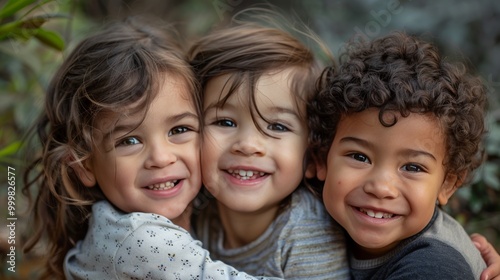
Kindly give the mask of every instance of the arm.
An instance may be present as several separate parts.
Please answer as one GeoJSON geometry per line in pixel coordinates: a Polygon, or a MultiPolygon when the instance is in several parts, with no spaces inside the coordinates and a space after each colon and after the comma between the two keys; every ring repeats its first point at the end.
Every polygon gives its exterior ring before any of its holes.
{"type": "Polygon", "coordinates": [[[172,224],[167,226],[150,223],[140,226],[122,242],[114,257],[114,264],[118,278],[123,279],[137,278],[140,279],[146,277],[157,279],[261,279],[266,279],[262,277],[254,277],[242,272],[238,271],[232,267],[221,262],[211,260],[208,252],[202,248],[200,242],[192,239],[188,232],[172,224]]]}
{"type": "Polygon", "coordinates": [[[483,258],[488,266],[481,275],[481,280],[490,280],[494,279],[496,280],[500,280],[500,256],[493,246],[486,240],[486,238],[479,234],[472,234],[471,238],[473,242],[480,252],[483,258]]]}

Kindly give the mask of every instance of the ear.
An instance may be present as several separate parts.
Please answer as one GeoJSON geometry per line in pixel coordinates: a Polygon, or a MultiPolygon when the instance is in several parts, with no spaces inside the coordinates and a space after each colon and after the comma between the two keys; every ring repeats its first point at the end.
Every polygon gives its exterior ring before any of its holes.
{"type": "Polygon", "coordinates": [[[316,165],[316,175],[319,180],[324,181],[326,180],[327,171],[327,167],[325,163],[321,162],[317,162],[316,165]]]}
{"type": "Polygon", "coordinates": [[[81,162],[75,162],[75,163],[71,165],[71,167],[75,172],[78,177],[84,186],[88,187],[93,187],[97,184],[96,179],[90,163],[88,159],[81,162]]]}
{"type": "Polygon", "coordinates": [[[311,158],[307,166],[305,173],[305,178],[309,179],[313,179],[316,178],[322,181],[326,180],[326,168],[325,164],[319,163],[323,161],[316,158],[311,157],[311,158]]]}
{"type": "Polygon", "coordinates": [[[439,193],[438,194],[438,201],[440,205],[446,205],[449,199],[458,188],[462,185],[465,174],[461,174],[461,177],[460,175],[448,173],[442,185],[439,193]]]}
{"type": "Polygon", "coordinates": [[[315,178],[316,176],[316,164],[313,160],[313,162],[308,163],[307,167],[305,171],[305,178],[310,179],[315,178]]]}

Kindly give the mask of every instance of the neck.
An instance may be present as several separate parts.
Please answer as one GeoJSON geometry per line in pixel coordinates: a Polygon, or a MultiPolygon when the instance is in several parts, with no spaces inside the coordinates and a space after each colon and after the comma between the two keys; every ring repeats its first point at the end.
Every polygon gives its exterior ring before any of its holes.
{"type": "Polygon", "coordinates": [[[190,204],[184,211],[181,215],[174,219],[172,219],[172,222],[177,225],[183,228],[189,232],[191,229],[191,224],[190,220],[192,212],[192,207],[190,204]]]}
{"type": "Polygon", "coordinates": [[[241,247],[252,242],[262,235],[272,223],[278,214],[279,206],[277,206],[256,212],[249,213],[245,212],[240,212],[229,209],[220,203],[217,203],[219,211],[220,218],[224,232],[224,247],[228,249],[241,247]]]}

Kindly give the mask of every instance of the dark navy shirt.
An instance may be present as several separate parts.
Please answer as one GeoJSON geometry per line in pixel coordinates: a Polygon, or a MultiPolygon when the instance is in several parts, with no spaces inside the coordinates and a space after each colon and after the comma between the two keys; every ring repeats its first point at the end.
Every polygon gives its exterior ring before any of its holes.
{"type": "Polygon", "coordinates": [[[481,272],[487,267],[479,252],[473,244],[469,236],[460,224],[440,209],[436,208],[430,223],[419,233],[403,241],[393,250],[385,255],[375,259],[361,260],[350,257],[351,272],[353,279],[423,279],[427,280],[436,279],[442,280],[447,279],[479,279],[481,272]]]}

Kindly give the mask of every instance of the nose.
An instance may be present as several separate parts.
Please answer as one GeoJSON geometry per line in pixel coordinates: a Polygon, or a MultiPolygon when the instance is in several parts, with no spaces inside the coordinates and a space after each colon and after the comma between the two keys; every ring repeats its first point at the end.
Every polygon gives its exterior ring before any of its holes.
{"type": "Polygon", "coordinates": [[[397,175],[393,174],[389,172],[385,172],[375,171],[369,179],[365,182],[363,186],[363,190],[367,193],[379,199],[391,199],[395,198],[399,195],[398,184],[398,180],[397,175]]]}
{"type": "Polygon", "coordinates": [[[177,155],[174,153],[175,149],[168,141],[164,140],[152,144],[147,152],[147,158],[145,162],[145,169],[151,169],[162,168],[177,161],[177,155]]]}
{"type": "Polygon", "coordinates": [[[239,132],[236,136],[235,141],[232,146],[231,149],[233,153],[248,156],[263,156],[266,154],[265,143],[265,136],[262,132],[258,130],[258,128],[252,125],[254,128],[247,128],[239,132]]]}

